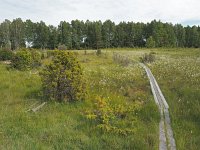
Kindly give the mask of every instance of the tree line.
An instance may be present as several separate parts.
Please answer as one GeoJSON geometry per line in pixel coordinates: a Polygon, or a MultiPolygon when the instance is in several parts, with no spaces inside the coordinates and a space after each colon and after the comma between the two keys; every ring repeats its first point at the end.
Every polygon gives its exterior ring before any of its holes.
{"type": "Polygon", "coordinates": [[[48,25],[43,21],[37,22],[33,22],[30,20],[23,21],[20,17],[11,21],[7,19],[0,24],[0,47],[2,48],[15,50],[20,48],[27,47],[46,49],[55,49],[61,47],[68,49],[87,49],[91,48],[94,49],[105,48],[128,47],[193,47],[197,48],[200,47],[200,26],[191,26],[184,27],[180,24],[163,23],[160,21],[153,20],[153,21],[149,23],[145,23],[123,22],[116,24],[110,20],[106,20],[105,22],[97,21],[88,21],[72,20],[70,23],[65,21],[61,21],[58,26],[48,25]]]}

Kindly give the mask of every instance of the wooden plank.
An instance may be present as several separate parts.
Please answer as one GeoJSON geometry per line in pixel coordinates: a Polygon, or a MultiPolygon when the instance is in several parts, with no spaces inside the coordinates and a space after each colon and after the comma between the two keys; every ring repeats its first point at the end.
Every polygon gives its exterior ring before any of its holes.
{"type": "Polygon", "coordinates": [[[33,103],[30,107],[29,105],[29,109],[25,111],[28,112],[32,110],[32,106],[33,107],[40,102],[37,102],[33,103]]]}
{"type": "Polygon", "coordinates": [[[174,137],[173,136],[173,132],[171,126],[170,118],[168,109],[169,107],[163,94],[162,93],[160,88],[156,80],[151,71],[148,67],[141,63],[140,64],[145,70],[150,82],[151,88],[154,98],[154,99],[156,103],[159,107],[160,111],[161,118],[160,125],[160,139],[159,137],[160,142],[159,146],[159,150],[167,150],[169,148],[171,150],[176,150],[176,146],[174,137]],[[168,144],[168,148],[167,147],[167,142],[168,144]],[[165,131],[166,128],[166,133],[165,131]],[[158,104],[159,102],[159,105],[158,104]]]}
{"type": "Polygon", "coordinates": [[[32,109],[33,112],[35,112],[42,108],[47,102],[43,102],[43,103],[35,108],[32,109]]]}

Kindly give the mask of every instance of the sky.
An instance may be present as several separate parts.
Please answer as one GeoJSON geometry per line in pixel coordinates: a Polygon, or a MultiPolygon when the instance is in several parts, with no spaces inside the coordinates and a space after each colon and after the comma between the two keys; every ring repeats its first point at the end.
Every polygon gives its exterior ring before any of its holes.
{"type": "Polygon", "coordinates": [[[7,19],[11,20],[17,18],[22,18],[23,20],[30,19],[35,22],[43,21],[49,24],[57,26],[59,22],[64,20],[69,22],[76,19],[82,20],[86,21],[87,19],[91,21],[100,20],[104,21],[109,19],[117,23],[121,21],[125,21],[142,22],[146,23],[151,21],[155,19],[164,22],[170,22],[174,24],[179,23],[183,24],[184,26],[189,25],[200,25],[200,0],[0,0],[0,23],[7,19]]]}

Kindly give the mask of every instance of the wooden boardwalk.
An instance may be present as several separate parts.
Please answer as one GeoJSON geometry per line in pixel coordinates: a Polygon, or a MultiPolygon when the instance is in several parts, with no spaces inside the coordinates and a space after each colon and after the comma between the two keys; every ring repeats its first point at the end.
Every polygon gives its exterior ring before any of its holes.
{"type": "Polygon", "coordinates": [[[159,87],[157,82],[154,77],[151,71],[148,67],[141,63],[140,64],[145,70],[150,82],[151,88],[154,98],[155,101],[159,108],[160,112],[161,120],[160,119],[159,130],[159,150],[176,150],[176,146],[175,141],[173,136],[173,132],[171,126],[170,118],[168,108],[169,110],[169,107],[159,87]]]}

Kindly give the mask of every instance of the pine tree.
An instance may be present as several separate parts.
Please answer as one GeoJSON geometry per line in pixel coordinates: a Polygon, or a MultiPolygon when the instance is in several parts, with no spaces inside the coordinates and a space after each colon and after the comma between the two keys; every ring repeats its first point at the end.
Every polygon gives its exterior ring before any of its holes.
{"type": "Polygon", "coordinates": [[[155,42],[152,36],[151,36],[147,39],[146,43],[146,47],[149,48],[154,48],[155,46],[155,42]]]}

